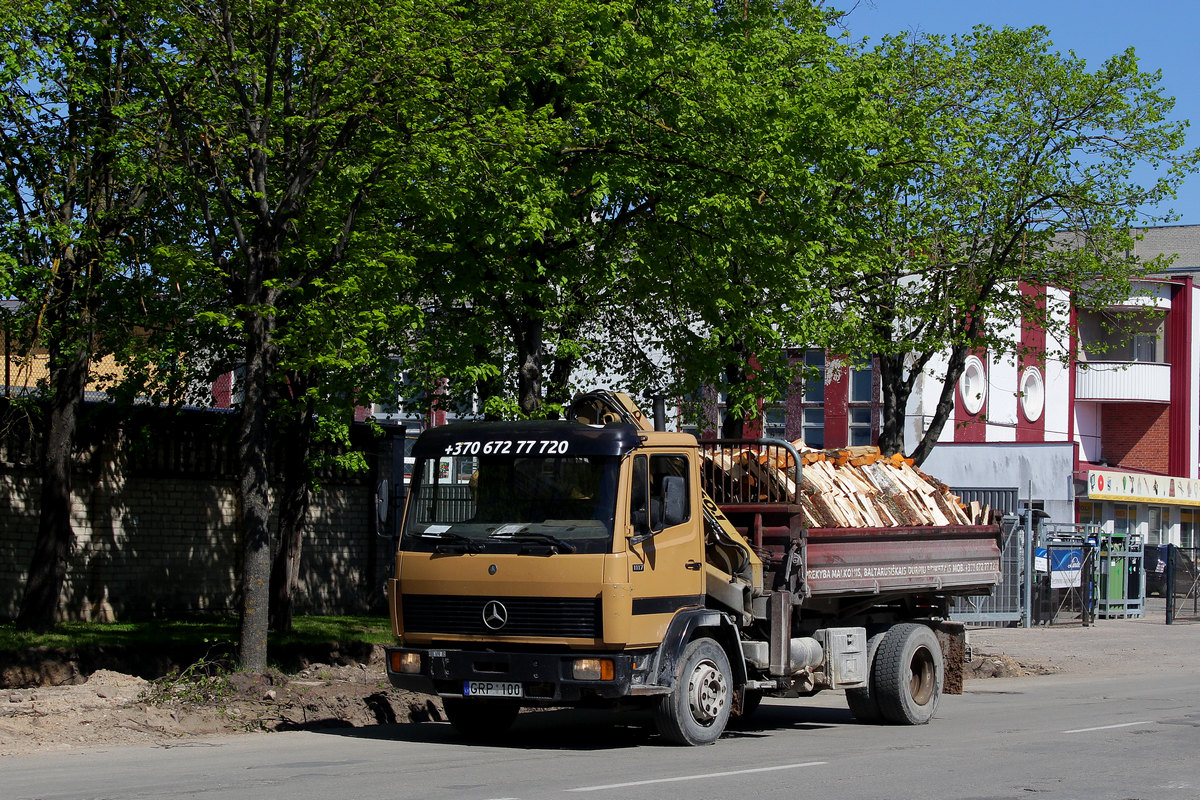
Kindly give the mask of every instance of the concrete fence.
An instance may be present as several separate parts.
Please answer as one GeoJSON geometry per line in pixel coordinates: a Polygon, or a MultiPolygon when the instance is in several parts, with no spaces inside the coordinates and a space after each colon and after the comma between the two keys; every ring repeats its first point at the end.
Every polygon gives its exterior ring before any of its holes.
{"type": "MultiPolygon", "coordinates": [[[[76,536],[62,597],[62,616],[71,619],[126,619],[238,610],[240,546],[232,444],[235,416],[199,410],[124,409],[90,405],[83,418],[75,461],[72,521],[76,536]]],[[[351,446],[367,455],[368,471],[351,473],[331,471],[321,474],[305,533],[300,572],[302,590],[296,599],[298,613],[341,614],[383,609],[382,585],[391,567],[392,542],[376,519],[375,485],[391,476],[392,431],[382,436],[360,425],[353,433],[351,446]]],[[[37,531],[40,483],[36,426],[25,409],[0,405],[0,619],[12,619],[17,613],[37,531]]]]}

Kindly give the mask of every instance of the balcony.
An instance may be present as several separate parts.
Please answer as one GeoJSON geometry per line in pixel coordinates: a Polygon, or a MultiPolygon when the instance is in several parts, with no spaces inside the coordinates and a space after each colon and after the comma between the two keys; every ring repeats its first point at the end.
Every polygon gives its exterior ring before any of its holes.
{"type": "Polygon", "coordinates": [[[1169,403],[1171,388],[1171,365],[1162,363],[1132,362],[1089,362],[1077,364],[1075,393],[1077,401],[1130,402],[1154,402],[1169,403]]]}

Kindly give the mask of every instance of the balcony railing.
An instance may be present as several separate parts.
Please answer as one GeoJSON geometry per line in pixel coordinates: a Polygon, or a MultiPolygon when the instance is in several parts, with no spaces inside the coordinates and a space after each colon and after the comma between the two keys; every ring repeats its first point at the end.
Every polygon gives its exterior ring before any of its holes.
{"type": "Polygon", "coordinates": [[[1118,402],[1124,401],[1169,403],[1171,387],[1171,365],[1161,363],[1131,362],[1092,362],[1078,363],[1076,370],[1076,400],[1118,402]]]}

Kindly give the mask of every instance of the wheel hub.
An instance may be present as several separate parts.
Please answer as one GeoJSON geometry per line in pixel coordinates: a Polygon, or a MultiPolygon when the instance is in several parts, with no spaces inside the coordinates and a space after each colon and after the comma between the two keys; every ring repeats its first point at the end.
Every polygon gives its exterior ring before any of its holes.
{"type": "Polygon", "coordinates": [[[936,668],[933,662],[933,658],[926,650],[918,650],[914,655],[910,665],[909,691],[912,698],[918,705],[925,705],[932,699],[935,689],[936,668]]]}
{"type": "Polygon", "coordinates": [[[689,706],[694,719],[701,724],[708,724],[717,718],[728,701],[729,693],[725,679],[721,672],[712,661],[705,660],[696,665],[689,682],[689,706]]]}

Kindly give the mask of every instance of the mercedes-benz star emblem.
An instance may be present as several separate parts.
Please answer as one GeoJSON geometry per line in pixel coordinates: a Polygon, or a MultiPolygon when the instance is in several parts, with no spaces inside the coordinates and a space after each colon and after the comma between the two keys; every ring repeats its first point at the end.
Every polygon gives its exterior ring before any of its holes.
{"type": "Polygon", "coordinates": [[[508,612],[505,606],[499,601],[493,600],[487,602],[483,608],[482,615],[483,622],[489,629],[496,630],[500,629],[507,623],[508,617],[508,612]]]}

